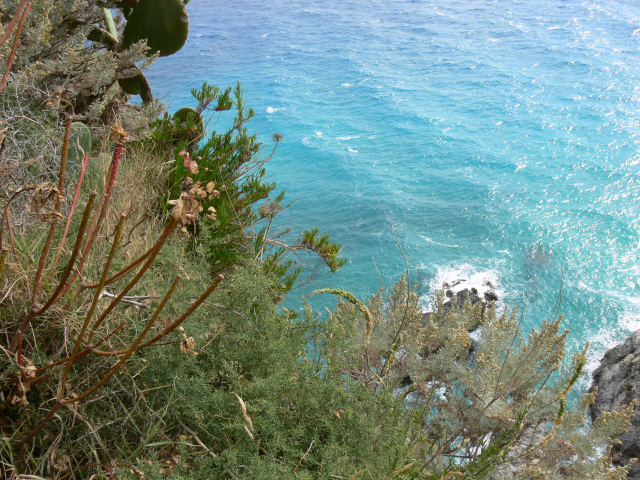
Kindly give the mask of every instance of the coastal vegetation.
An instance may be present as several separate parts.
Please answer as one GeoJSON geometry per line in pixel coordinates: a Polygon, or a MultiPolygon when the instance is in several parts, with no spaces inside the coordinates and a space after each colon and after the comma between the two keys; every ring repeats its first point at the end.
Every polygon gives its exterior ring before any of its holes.
{"type": "Polygon", "coordinates": [[[277,227],[276,216],[289,205],[266,176],[266,165],[283,137],[275,133],[268,145],[249,133],[247,124],[255,113],[246,105],[240,86],[223,89],[207,84],[192,92],[195,104],[169,115],[154,98],[142,71],[158,56],[176,51],[184,39],[185,7],[180,0],[165,0],[172,36],[148,32],[149,1],[43,1],[31,4],[24,1],[2,1],[0,116],[2,122],[0,256],[0,311],[2,339],[0,361],[0,474],[9,479],[421,479],[623,479],[631,465],[614,465],[615,435],[623,431],[633,411],[632,403],[589,422],[587,411],[597,394],[571,395],[584,371],[587,349],[565,359],[566,332],[559,311],[525,336],[521,331],[517,311],[489,301],[447,306],[444,293],[435,294],[427,316],[406,270],[392,287],[361,300],[344,290],[327,288],[314,293],[337,296],[337,306],[326,315],[306,304],[299,312],[283,308],[283,299],[299,283],[306,263],[319,261],[331,272],[346,265],[339,246],[315,229],[297,233],[277,227]],[[230,126],[217,132],[207,124],[212,115],[230,126]],[[142,104],[130,104],[131,95],[140,95],[142,104]]]}

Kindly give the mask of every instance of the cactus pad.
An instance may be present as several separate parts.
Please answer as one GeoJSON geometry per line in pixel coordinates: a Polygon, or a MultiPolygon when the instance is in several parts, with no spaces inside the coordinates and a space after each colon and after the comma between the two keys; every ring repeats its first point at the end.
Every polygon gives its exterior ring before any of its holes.
{"type": "Polygon", "coordinates": [[[176,138],[192,140],[201,136],[204,131],[204,125],[202,117],[193,107],[183,107],[174,113],[173,118],[175,125],[174,133],[176,138]]]}
{"type": "Polygon", "coordinates": [[[145,75],[138,69],[138,73],[134,76],[118,79],[118,82],[123,91],[132,95],[140,95],[144,103],[153,101],[153,97],[150,85],[145,75]]]}
{"type": "Polygon", "coordinates": [[[127,48],[138,41],[146,39],[150,55],[157,53],[161,56],[171,55],[181,49],[186,41],[189,29],[187,11],[182,0],[140,0],[135,6],[130,14],[123,33],[122,47],[127,48]]]}

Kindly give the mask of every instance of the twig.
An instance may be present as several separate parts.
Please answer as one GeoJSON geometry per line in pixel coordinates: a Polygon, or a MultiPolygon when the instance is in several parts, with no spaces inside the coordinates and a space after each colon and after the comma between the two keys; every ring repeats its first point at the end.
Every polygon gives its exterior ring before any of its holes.
{"type": "Polygon", "coordinates": [[[191,435],[194,440],[211,456],[215,458],[217,455],[212,451],[203,443],[195,432],[188,427],[179,419],[177,421],[180,426],[191,435]]]}
{"type": "MultiPolygon", "coordinates": [[[[148,304],[141,303],[134,300],[135,296],[125,296],[119,301],[133,305],[138,308],[149,308],[148,304]]],[[[117,295],[110,293],[105,290],[101,290],[100,297],[117,298],[117,295]]],[[[161,297],[155,296],[139,296],[145,299],[156,299],[161,297]]]]}

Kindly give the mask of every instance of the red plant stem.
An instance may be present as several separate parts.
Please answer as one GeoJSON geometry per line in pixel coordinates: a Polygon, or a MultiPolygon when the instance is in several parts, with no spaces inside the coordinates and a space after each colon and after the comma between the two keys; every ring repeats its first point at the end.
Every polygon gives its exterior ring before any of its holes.
{"type": "Polygon", "coordinates": [[[108,207],[108,203],[111,197],[112,190],[116,175],[122,148],[122,144],[117,144],[108,173],[108,179],[104,189],[97,210],[97,214],[92,221],[88,236],[83,247],[83,257],[92,245],[91,239],[96,235],[100,228],[108,207]]]}
{"type": "Polygon", "coordinates": [[[68,233],[70,226],[71,221],[74,214],[85,172],[88,160],[89,154],[85,153],[80,173],[71,207],[68,216],[63,234],[55,257],[51,267],[52,269],[56,266],[62,252],[68,233]]]}
{"type": "Polygon", "coordinates": [[[44,312],[57,300],[62,289],[70,275],[78,255],[93,203],[97,194],[95,192],[91,194],[83,215],[82,221],[78,233],[76,243],[69,262],[65,271],[56,289],[46,304],[40,308],[34,304],[18,329],[17,333],[9,347],[9,352],[14,353],[17,347],[18,341],[18,335],[25,330],[35,316],[44,312]]]}
{"type": "Polygon", "coordinates": [[[59,398],[63,398],[65,391],[65,385],[69,372],[74,361],[92,317],[95,311],[104,283],[106,279],[118,245],[120,240],[123,226],[126,215],[121,215],[116,231],[115,235],[101,278],[98,288],[97,288],[90,308],[87,314],[81,330],[77,336],[76,341],[68,362],[61,377],[59,391],[59,398]]]}
{"type": "Polygon", "coordinates": [[[4,248],[3,247],[0,251],[0,275],[2,274],[4,270],[4,266],[6,258],[8,251],[8,249],[4,248]]]}
{"type": "MultiPolygon", "coordinates": [[[[55,217],[50,226],[48,237],[42,251],[37,271],[34,280],[32,295],[32,304],[35,309],[39,292],[41,276],[51,247],[57,221],[55,217]]],[[[55,212],[58,214],[61,208],[67,158],[71,128],[71,120],[69,117],[66,123],[64,140],[58,178],[59,178],[58,189],[58,197],[55,204],[55,212]]]]}
{"type": "Polygon", "coordinates": [[[120,156],[122,149],[122,144],[118,144],[115,149],[113,158],[111,163],[109,179],[102,196],[86,238],[82,251],[82,254],[77,268],[69,283],[62,292],[64,294],[76,278],[83,273],[84,264],[101,228],[107,212],[118,167],[120,156]]]}
{"type": "MultiPolygon", "coordinates": [[[[214,281],[209,287],[178,319],[168,326],[162,331],[149,340],[137,346],[136,351],[138,351],[151,345],[167,335],[182,323],[198,308],[201,303],[205,301],[208,297],[217,287],[224,278],[223,274],[219,274],[214,281]]],[[[130,349],[126,349],[114,352],[107,352],[96,350],[92,353],[103,356],[113,356],[124,355],[128,353],[130,349]]]]}
{"type": "Polygon", "coordinates": [[[88,344],[92,341],[97,329],[104,320],[118,304],[133,286],[139,281],[156,257],[170,234],[177,225],[178,224],[178,220],[171,218],[161,235],[152,248],[152,252],[148,259],[131,281],[127,284],[121,292],[109,305],[94,324],[88,339],[88,344]]]}
{"type": "MultiPolygon", "coordinates": [[[[137,266],[145,260],[153,251],[154,247],[151,247],[150,249],[129,265],[121,270],[121,271],[115,274],[111,277],[106,280],[105,285],[108,285],[120,279],[129,273],[137,266]]],[[[98,284],[94,283],[95,284],[84,284],[80,287],[84,289],[89,288],[96,288],[98,284]]]]}
{"type": "Polygon", "coordinates": [[[11,34],[16,23],[20,17],[20,13],[26,2],[26,0],[21,0],[21,1],[11,21],[7,27],[5,32],[0,39],[0,47],[4,44],[11,34]]]}
{"type": "Polygon", "coordinates": [[[9,74],[14,60],[15,60],[15,54],[18,46],[19,40],[26,18],[31,7],[31,3],[27,3],[22,13],[18,27],[15,36],[13,45],[7,65],[1,82],[0,83],[0,93],[2,93],[8,79],[9,74]]]}
{"type": "Polygon", "coordinates": [[[18,251],[16,245],[15,238],[12,225],[10,211],[8,208],[6,214],[7,220],[7,228],[9,232],[9,236],[12,248],[15,256],[17,257],[18,253],[18,251]]]}
{"type": "MultiPolygon", "coordinates": [[[[177,275],[169,290],[141,333],[124,355],[99,382],[84,393],[78,396],[62,401],[64,403],[73,403],[81,400],[94,392],[99,388],[112,376],[117,372],[124,363],[136,350],[138,346],[156,321],[161,311],[174,292],[176,287],[180,280],[181,276],[177,275]]],[[[72,364],[70,361],[68,365],[72,364]]]]}

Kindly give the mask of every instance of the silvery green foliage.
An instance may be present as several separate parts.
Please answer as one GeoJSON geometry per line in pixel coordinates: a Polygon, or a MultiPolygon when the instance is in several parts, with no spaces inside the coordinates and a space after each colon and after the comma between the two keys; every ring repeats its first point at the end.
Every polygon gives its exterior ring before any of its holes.
{"type": "Polygon", "coordinates": [[[328,372],[348,377],[376,391],[393,391],[404,398],[408,409],[407,441],[412,442],[414,455],[404,462],[415,464],[407,470],[407,478],[479,478],[533,480],[538,479],[594,479],[624,478],[629,467],[612,467],[611,452],[604,447],[613,443],[612,437],[628,425],[633,405],[603,416],[589,426],[585,413],[594,399],[593,394],[585,394],[576,402],[570,402],[567,397],[585,369],[587,348],[565,361],[565,342],[568,331],[562,328],[562,316],[543,322],[526,337],[521,334],[515,309],[498,312],[493,304],[482,313],[482,304],[471,305],[468,301],[461,309],[444,309],[444,294],[439,293],[432,300],[432,314],[423,315],[418,296],[402,278],[387,294],[381,290],[365,304],[373,320],[373,327],[361,309],[345,295],[330,316],[322,346],[328,372]],[[475,343],[468,333],[476,324],[481,326],[479,338],[475,343]]]}
{"type": "MultiPolygon", "coordinates": [[[[123,51],[115,51],[98,42],[88,41],[87,37],[94,26],[103,23],[102,6],[109,3],[93,0],[40,0],[33,3],[22,33],[10,81],[18,82],[24,96],[30,98],[38,108],[46,104],[65,109],[69,113],[82,114],[94,119],[99,117],[118,90],[111,87],[127,67],[135,62],[142,61],[141,69],[146,69],[156,56],[146,57],[146,42],[140,42],[123,51]]],[[[0,14],[5,28],[15,11],[19,2],[15,0],[6,0],[0,4],[0,14]]],[[[4,70],[13,41],[5,43],[0,51],[0,69],[4,70]]]]}

